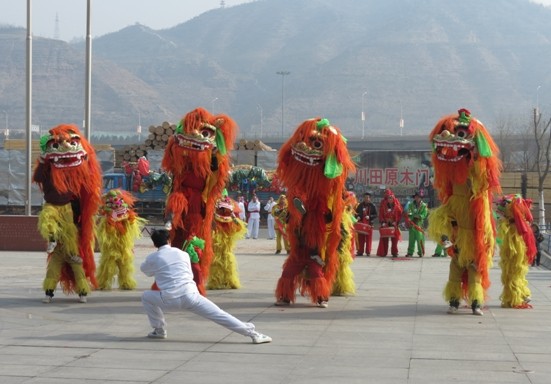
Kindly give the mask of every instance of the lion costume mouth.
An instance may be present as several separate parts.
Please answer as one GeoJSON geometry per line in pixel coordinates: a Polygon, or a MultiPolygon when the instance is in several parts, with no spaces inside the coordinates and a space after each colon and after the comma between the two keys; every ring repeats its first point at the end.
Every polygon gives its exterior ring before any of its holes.
{"type": "Polygon", "coordinates": [[[115,209],[114,208],[111,214],[111,218],[115,221],[122,221],[128,218],[128,211],[127,207],[123,206],[120,207],[115,209]]]}
{"type": "Polygon", "coordinates": [[[207,138],[203,138],[202,136],[194,136],[194,137],[182,134],[175,134],[175,138],[179,146],[186,149],[196,151],[204,151],[213,148],[214,144],[212,141],[207,138]]]}
{"type": "Polygon", "coordinates": [[[475,147],[474,142],[468,138],[460,138],[446,130],[437,135],[433,139],[433,146],[438,160],[448,162],[457,162],[466,157],[470,157],[475,147]]]}
{"type": "Polygon", "coordinates": [[[76,152],[62,153],[48,153],[44,158],[51,163],[54,167],[59,169],[63,168],[76,167],[80,166],[87,157],[86,151],[81,150],[76,152]]]}
{"type": "Polygon", "coordinates": [[[292,147],[291,152],[293,158],[299,162],[308,166],[316,166],[322,163],[324,157],[322,152],[311,148],[304,143],[305,142],[300,142],[292,147]]]}

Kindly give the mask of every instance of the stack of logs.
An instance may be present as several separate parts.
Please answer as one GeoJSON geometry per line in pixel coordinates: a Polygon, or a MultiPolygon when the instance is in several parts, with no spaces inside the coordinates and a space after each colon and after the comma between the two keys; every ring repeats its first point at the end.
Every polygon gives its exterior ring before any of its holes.
{"type": "Polygon", "coordinates": [[[117,151],[116,158],[116,163],[120,164],[123,162],[136,162],[141,157],[147,155],[147,150],[164,150],[167,144],[168,140],[173,134],[177,126],[166,121],[157,126],[151,125],[148,129],[149,134],[143,144],[134,144],[125,146],[121,151],[117,151]]]}
{"type": "MultiPolygon", "coordinates": [[[[123,162],[136,162],[141,156],[146,156],[148,150],[164,150],[167,144],[168,140],[173,134],[176,128],[176,125],[165,121],[161,125],[155,126],[153,125],[149,126],[149,133],[144,143],[140,144],[127,145],[121,151],[117,150],[116,157],[116,163],[120,164],[123,162]]],[[[235,143],[235,150],[242,150],[269,151],[274,151],[274,149],[259,140],[250,141],[252,140],[241,139],[239,142],[235,143]]]]}
{"type": "Polygon", "coordinates": [[[245,150],[266,151],[273,151],[275,150],[271,147],[263,143],[262,141],[258,140],[250,141],[245,139],[241,139],[238,143],[235,143],[235,149],[238,150],[245,150]]]}

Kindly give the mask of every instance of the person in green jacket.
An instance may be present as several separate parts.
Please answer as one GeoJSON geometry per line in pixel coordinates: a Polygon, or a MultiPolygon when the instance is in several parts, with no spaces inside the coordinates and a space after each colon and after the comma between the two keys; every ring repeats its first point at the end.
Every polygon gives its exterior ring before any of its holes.
{"type": "Polygon", "coordinates": [[[423,257],[425,252],[425,242],[423,224],[428,214],[427,205],[421,200],[421,196],[417,191],[412,197],[413,199],[408,206],[407,215],[409,227],[409,240],[407,253],[406,257],[412,257],[414,253],[416,243],[417,245],[417,253],[419,257],[423,257]]]}

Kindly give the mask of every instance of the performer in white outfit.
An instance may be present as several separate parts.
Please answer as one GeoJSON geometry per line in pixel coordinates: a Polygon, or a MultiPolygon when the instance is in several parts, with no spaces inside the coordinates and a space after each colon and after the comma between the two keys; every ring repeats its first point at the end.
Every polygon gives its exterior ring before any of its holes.
{"type": "Polygon", "coordinates": [[[247,208],[249,213],[248,228],[248,232],[246,238],[250,238],[257,239],[259,230],[260,214],[261,204],[256,195],[253,195],[251,200],[249,203],[247,208]]]}
{"type": "Polygon", "coordinates": [[[254,324],[243,322],[221,309],[215,304],[200,294],[194,281],[189,254],[177,248],[171,247],[169,243],[169,232],[165,229],[154,230],[151,236],[153,243],[158,250],[149,255],[141,265],[141,270],[146,276],[154,277],[159,290],[145,290],[142,296],[142,301],[150,323],[154,330],[147,336],[151,338],[163,339],[167,338],[166,323],[163,311],[181,311],[186,309],[242,335],[251,337],[253,343],[258,344],[272,342],[271,338],[256,331],[254,324]]]}
{"type": "Polygon", "coordinates": [[[270,197],[268,201],[264,206],[264,210],[268,212],[267,220],[268,238],[269,240],[273,240],[275,237],[275,222],[274,218],[272,214],[272,209],[276,204],[276,203],[273,198],[274,197],[270,197]]]}
{"type": "Polygon", "coordinates": [[[246,211],[245,207],[244,198],[243,196],[239,196],[238,201],[239,213],[239,217],[242,221],[246,222],[246,211]]]}

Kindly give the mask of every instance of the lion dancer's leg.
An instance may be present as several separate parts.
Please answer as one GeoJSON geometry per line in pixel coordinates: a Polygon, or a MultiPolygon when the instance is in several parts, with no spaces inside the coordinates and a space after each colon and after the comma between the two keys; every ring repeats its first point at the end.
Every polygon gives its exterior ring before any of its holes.
{"type": "Polygon", "coordinates": [[[449,276],[448,281],[444,290],[444,296],[445,300],[449,302],[449,306],[448,313],[452,314],[457,312],[459,307],[460,301],[462,297],[463,293],[462,284],[464,268],[461,267],[458,263],[458,259],[457,255],[453,255],[451,259],[449,269],[449,276]]]}
{"type": "Polygon", "coordinates": [[[483,313],[481,307],[484,303],[485,297],[485,293],[482,284],[482,277],[478,270],[477,271],[477,267],[473,262],[468,268],[468,298],[470,302],[473,314],[478,315],[482,315],[483,313]]]}
{"type": "Polygon", "coordinates": [[[381,257],[385,257],[388,253],[389,238],[387,237],[381,237],[379,240],[379,244],[378,246],[376,255],[381,257]]]}
{"type": "MultiPolygon", "coordinates": [[[[202,210],[200,191],[196,191],[188,188],[187,192],[190,193],[189,199],[181,192],[173,192],[168,199],[167,208],[167,219],[171,219],[171,225],[172,229],[171,236],[171,245],[182,250],[187,240],[194,236],[198,232],[193,228],[198,228],[202,225],[204,217],[201,214],[202,210]]],[[[204,297],[206,295],[205,283],[202,274],[200,263],[193,263],[191,265],[195,281],[199,291],[204,297]]]]}
{"type": "Polygon", "coordinates": [[[134,277],[133,253],[132,249],[125,246],[121,251],[122,257],[117,260],[118,274],[119,288],[123,290],[133,290],[138,286],[134,277]]]}
{"type": "Polygon", "coordinates": [[[61,281],[65,291],[69,292],[76,291],[80,296],[85,297],[90,291],[90,287],[82,266],[82,260],[78,255],[78,230],[73,220],[73,210],[70,203],[64,205],[58,206],[46,203],[39,215],[38,224],[39,231],[43,238],[50,242],[53,238],[55,245],[49,256],[46,276],[43,282],[43,286],[46,296],[44,300],[45,304],[50,302],[58,283],[61,281]],[[72,276],[63,273],[63,268],[68,265],[72,271],[72,276]]]}

